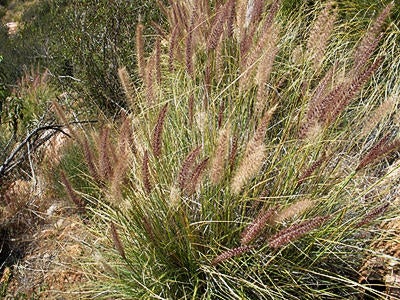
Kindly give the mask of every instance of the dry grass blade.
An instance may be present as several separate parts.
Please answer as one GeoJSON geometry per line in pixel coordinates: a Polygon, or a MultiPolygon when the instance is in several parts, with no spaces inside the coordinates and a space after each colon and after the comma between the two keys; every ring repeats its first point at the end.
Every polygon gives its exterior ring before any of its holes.
{"type": "Polygon", "coordinates": [[[137,64],[139,76],[142,78],[146,77],[145,76],[145,65],[144,50],[143,31],[144,27],[142,23],[138,23],[136,27],[136,54],[137,64]]]}

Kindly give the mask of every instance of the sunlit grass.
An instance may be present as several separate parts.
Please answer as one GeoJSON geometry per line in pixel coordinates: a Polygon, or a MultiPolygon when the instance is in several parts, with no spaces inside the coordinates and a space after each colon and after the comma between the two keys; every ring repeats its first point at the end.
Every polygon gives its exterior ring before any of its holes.
{"type": "MultiPolygon", "coordinates": [[[[337,21],[319,70],[312,65],[305,45],[311,26],[309,20],[319,13],[321,7],[317,5],[311,14],[303,14],[301,10],[285,16],[279,13],[272,24],[280,28],[277,56],[273,58],[273,69],[267,82],[258,82],[257,67],[266,62],[263,55],[243,69],[245,62],[257,51],[256,42],[250,44],[249,56],[243,54],[237,32],[223,41],[218,40],[216,50],[207,49],[206,40],[212,38],[213,29],[191,16],[192,8],[180,1],[176,9],[187,18],[177,20],[170,16],[171,27],[180,29],[172,72],[168,67],[170,45],[165,40],[160,67],[149,57],[146,72],[143,86],[130,96],[133,113],[129,114],[133,134],[128,146],[121,142],[122,125],[113,123],[107,143],[98,142],[104,139],[101,133],[84,137],[92,147],[95,169],[91,181],[98,191],[80,194],[87,202],[87,211],[90,216],[89,227],[98,238],[93,247],[95,261],[85,267],[94,281],[87,289],[98,298],[151,299],[355,299],[366,292],[383,299],[385,293],[359,282],[360,269],[365,259],[374,253],[370,243],[386,231],[379,226],[380,221],[390,219],[399,213],[396,203],[397,184],[385,174],[398,156],[395,151],[374,156],[362,169],[359,163],[382,137],[389,133],[389,140],[396,140],[399,128],[395,121],[395,107],[398,103],[399,81],[396,75],[399,55],[395,48],[396,33],[391,22],[377,50],[367,54],[366,69],[383,54],[384,61],[336,116],[331,114],[337,107],[330,102],[320,103],[335,87],[350,81],[354,83],[342,93],[351,93],[351,89],[364,74],[354,68],[353,53],[357,43],[347,31],[358,19],[337,21]],[[253,228],[254,237],[241,240],[242,233],[264,211],[273,208],[277,216],[297,202],[308,200],[312,203],[306,210],[286,217],[267,218],[253,228]],[[225,169],[219,180],[211,180],[210,167],[218,147],[219,133],[229,128],[227,151],[221,159],[225,169]],[[377,107],[391,97],[397,100],[388,115],[366,134],[361,135],[360,127],[377,107]],[[194,76],[189,76],[185,49],[190,22],[198,22],[198,30],[193,35],[194,76]],[[168,103],[160,141],[161,155],[154,155],[154,131],[157,127],[160,111],[168,103]],[[312,99],[314,92],[331,66],[335,66],[321,97],[312,99]],[[111,176],[101,177],[102,157],[109,161],[111,176]],[[115,179],[121,161],[129,166],[116,186],[115,179]],[[162,79],[159,84],[153,76],[161,68],[162,79]],[[259,89],[265,89],[264,97],[257,99],[259,89]],[[320,104],[320,110],[308,112],[320,104]],[[269,110],[271,118],[264,118],[269,110]],[[246,161],[247,168],[240,167],[246,161]]],[[[210,13],[210,24],[217,24],[218,14],[210,13]]],[[[263,29],[256,27],[254,35],[260,38],[263,29]]],[[[207,18],[207,10],[200,10],[202,17],[207,18]]]]}

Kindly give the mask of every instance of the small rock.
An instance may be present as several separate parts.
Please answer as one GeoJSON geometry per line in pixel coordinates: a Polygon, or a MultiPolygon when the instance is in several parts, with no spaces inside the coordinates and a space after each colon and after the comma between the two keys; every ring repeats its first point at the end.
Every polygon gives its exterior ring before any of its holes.
{"type": "Polygon", "coordinates": [[[60,219],[56,222],[55,227],[59,229],[62,228],[63,222],[64,224],[64,219],[60,218],[62,219],[60,219]]]}
{"type": "Polygon", "coordinates": [[[57,203],[52,204],[47,210],[46,213],[48,216],[52,216],[53,215],[55,211],[58,207],[57,203]]]}

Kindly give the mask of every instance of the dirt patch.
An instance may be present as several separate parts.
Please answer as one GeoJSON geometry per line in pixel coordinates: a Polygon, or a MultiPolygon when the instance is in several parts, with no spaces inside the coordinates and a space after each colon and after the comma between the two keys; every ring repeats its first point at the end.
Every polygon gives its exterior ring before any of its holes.
{"type": "MultiPolygon", "coordinates": [[[[384,222],[381,226],[385,233],[374,242],[371,248],[373,252],[366,260],[361,268],[359,282],[366,285],[370,285],[373,289],[377,289],[386,294],[388,300],[400,299],[400,221],[400,217],[397,217],[387,222],[384,222]]],[[[397,199],[393,205],[399,205],[399,199],[397,199]]]]}
{"type": "Polygon", "coordinates": [[[23,259],[11,268],[12,276],[8,285],[6,297],[11,299],[24,296],[30,299],[42,299],[46,298],[55,299],[77,299],[80,290],[79,286],[87,280],[84,274],[78,264],[79,258],[85,255],[90,255],[90,249],[85,246],[90,238],[81,219],[77,215],[66,217],[57,217],[52,224],[44,226],[33,235],[33,241],[29,247],[23,259]]]}
{"type": "Polygon", "coordinates": [[[54,171],[60,160],[62,149],[66,139],[63,135],[58,135],[48,142],[43,149],[40,163],[35,164],[36,170],[36,177],[29,180],[16,180],[6,186],[3,185],[0,194],[0,236],[3,242],[0,253],[0,298],[11,299],[79,299],[80,285],[85,282],[86,278],[79,265],[82,257],[90,255],[90,236],[85,227],[83,217],[77,214],[77,208],[66,199],[60,199],[58,193],[52,188],[54,171]]]}

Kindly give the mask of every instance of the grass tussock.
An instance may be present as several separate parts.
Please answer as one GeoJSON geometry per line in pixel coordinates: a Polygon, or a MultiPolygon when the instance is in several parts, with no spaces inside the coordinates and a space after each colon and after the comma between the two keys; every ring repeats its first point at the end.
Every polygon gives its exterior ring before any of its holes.
{"type": "MultiPolygon", "coordinates": [[[[161,31],[152,52],[145,58],[143,25],[138,25],[136,32],[138,68],[143,83],[132,94],[126,68],[119,68],[121,86],[132,106],[128,115],[122,114],[120,125],[105,126],[94,136],[77,133],[94,192],[80,194],[86,202],[86,210],[97,222],[93,230],[100,238],[94,247],[104,263],[88,265],[93,281],[88,291],[100,298],[147,299],[355,299],[367,294],[377,298],[385,298],[384,282],[379,288],[359,283],[360,269],[365,258],[372,253],[371,242],[384,233],[378,223],[398,215],[399,208],[392,204],[399,190],[393,175],[398,173],[394,163],[398,156],[398,125],[394,118],[400,84],[395,71],[399,66],[398,53],[392,49],[394,26],[388,19],[393,5],[389,4],[376,16],[358,42],[345,34],[351,24],[341,19],[335,2],[315,6],[311,16],[300,10],[284,16],[279,12],[280,1],[227,1],[172,1],[169,6],[161,5],[169,23],[169,30],[161,31]]],[[[65,182],[68,191],[73,189],[65,182]]]]}

